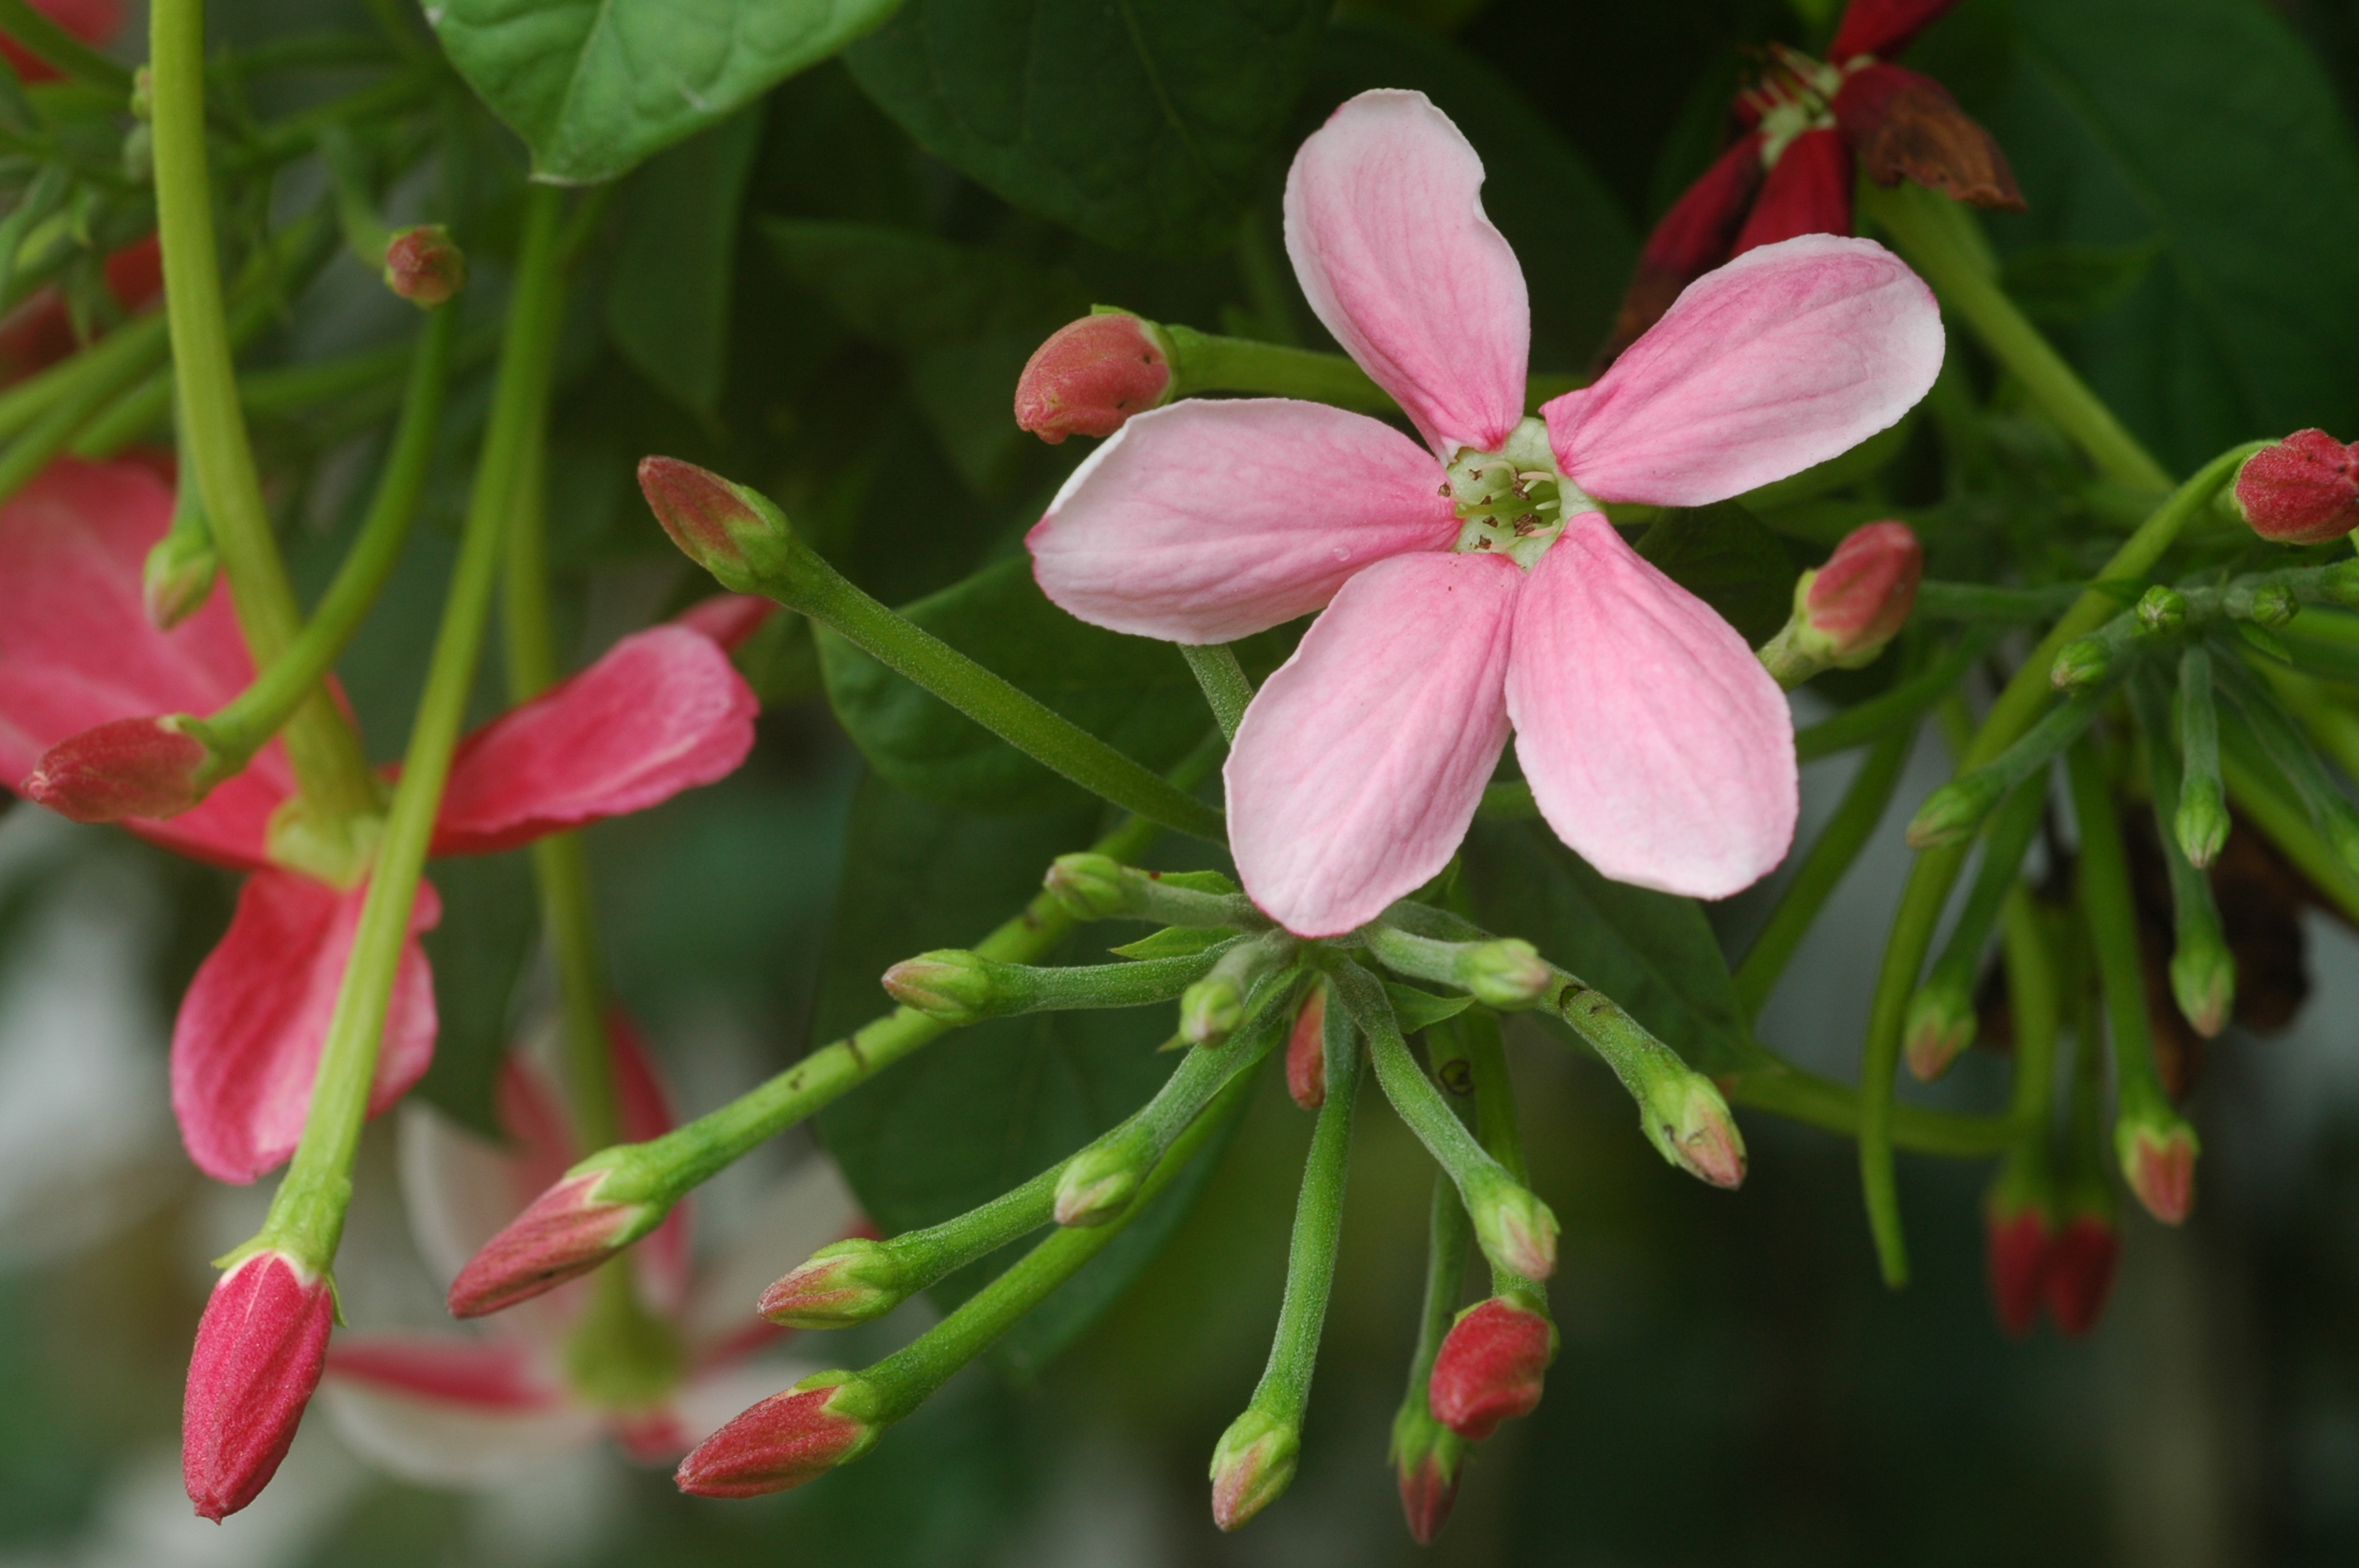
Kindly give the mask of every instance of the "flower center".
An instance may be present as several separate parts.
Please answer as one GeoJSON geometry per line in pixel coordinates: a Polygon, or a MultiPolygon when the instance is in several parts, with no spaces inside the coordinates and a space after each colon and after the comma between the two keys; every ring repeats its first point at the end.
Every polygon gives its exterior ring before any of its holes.
{"type": "Polygon", "coordinates": [[[1831,105],[1844,79],[1845,71],[1781,45],[1773,47],[1775,63],[1745,94],[1758,115],[1763,140],[1760,157],[1765,169],[1774,168],[1789,145],[1806,131],[1836,127],[1831,105]]]}
{"type": "Polygon", "coordinates": [[[1558,471],[1544,422],[1535,416],[1523,419],[1496,452],[1462,449],[1446,467],[1442,494],[1451,499],[1462,526],[1452,550],[1468,553],[1488,551],[1505,555],[1528,571],[1560,535],[1569,517],[1599,509],[1594,502],[1558,471]]]}

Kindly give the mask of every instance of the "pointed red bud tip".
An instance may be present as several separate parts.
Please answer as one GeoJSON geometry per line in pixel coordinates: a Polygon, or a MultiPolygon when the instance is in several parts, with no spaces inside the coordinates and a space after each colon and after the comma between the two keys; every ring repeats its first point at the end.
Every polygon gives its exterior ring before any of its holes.
{"type": "Polygon", "coordinates": [[[130,817],[164,817],[190,809],[203,797],[198,776],[212,754],[203,743],[153,717],[113,720],[71,737],[49,749],[20,786],[25,795],[78,822],[102,823],[130,817]]]}
{"type": "Polygon", "coordinates": [[[455,1317],[469,1318],[495,1313],[536,1296],[592,1270],[653,1227],[661,1215],[648,1206],[600,1201],[592,1195],[609,1173],[596,1169],[560,1179],[494,1238],[464,1266],[448,1292],[448,1307],[455,1317]]]}
{"type": "Polygon", "coordinates": [[[1546,1280],[1554,1272],[1559,1226],[1550,1209],[1527,1188],[1506,1183],[1473,1205],[1477,1238],[1485,1254],[1511,1271],[1531,1281],[1546,1280]]]}
{"type": "Polygon", "coordinates": [[[2354,471],[2354,450],[2320,429],[2300,430],[2248,458],[2240,468],[2232,491],[2236,511],[2256,532],[2273,542],[2296,545],[2325,543],[2359,528],[2359,471],[2354,471]]]}
{"type": "Polygon", "coordinates": [[[1152,325],[1128,314],[1109,312],[1089,316],[1059,330],[1032,354],[1021,374],[1015,397],[1015,416],[1019,427],[1055,445],[1071,435],[1109,437],[1136,414],[1160,406],[1168,397],[1172,379],[1168,351],[1152,325]]]}
{"type": "Polygon", "coordinates": [[[1239,1528],[1285,1492],[1295,1474],[1299,1450],[1299,1430],[1276,1417],[1250,1408],[1227,1429],[1217,1444],[1211,1468],[1212,1516],[1218,1528],[1226,1532],[1239,1528]]]}
{"type": "Polygon", "coordinates": [[[1437,1443],[1420,1455],[1398,1457],[1397,1467],[1404,1515],[1412,1538],[1420,1545],[1430,1545],[1444,1529],[1453,1507],[1462,1473],[1462,1453],[1437,1443]]]}
{"type": "Polygon", "coordinates": [[[2131,1188],[2149,1213],[2165,1224],[2182,1224],[2191,1209],[2198,1144],[2191,1130],[2181,1124],[2173,1126],[2141,1126],[2123,1129],[2120,1136],[2123,1168],[2131,1188]]]}
{"type": "Polygon", "coordinates": [[[783,519],[774,519],[753,492],[700,467],[674,459],[652,455],[641,460],[637,472],[640,487],[655,516],[681,550],[726,586],[743,592],[752,587],[746,541],[772,538],[783,526],[783,519]]]}
{"type": "Polygon", "coordinates": [[[464,253],[451,241],[448,230],[440,224],[415,226],[394,234],[386,247],[383,281],[395,294],[427,309],[445,304],[466,285],[468,269],[464,253]]]}
{"type": "Polygon", "coordinates": [[[2045,1287],[2054,1234],[2048,1216],[2034,1205],[2008,1213],[1994,1203],[1985,1217],[1986,1265],[1995,1312],[2006,1334],[2018,1340],[2028,1336],[2035,1326],[2045,1287]]]}
{"type": "Polygon", "coordinates": [[[1923,570],[1923,551],[1914,532],[1904,523],[1886,521],[1866,524],[1845,536],[1826,564],[1811,577],[1805,596],[1805,609],[1811,629],[1831,641],[1831,661],[1845,665],[1871,660],[1905,624],[1914,607],[1923,570]]]}
{"type": "Polygon", "coordinates": [[[1952,986],[1938,983],[1922,988],[1911,1000],[1904,1032],[1904,1053],[1910,1071],[1921,1082],[1932,1082],[1943,1076],[1960,1054],[1974,1041],[1979,1022],[1970,997],[1952,986]]]}
{"type": "Polygon", "coordinates": [[[1555,1357],[1558,1342],[1555,1327],[1544,1314],[1504,1297],[1493,1297],[1461,1313],[1439,1351],[1429,1383],[1429,1401],[1435,1416],[1469,1442],[1485,1440],[1503,1421],[1527,1415],[1541,1400],[1545,1372],[1555,1357]]]}
{"type": "Polygon", "coordinates": [[[199,1516],[217,1521],[250,1504],[277,1472],[321,1373],[334,1313],[332,1289],[324,1275],[307,1270],[284,1252],[258,1251],[236,1264],[217,1282],[200,1324],[183,1401],[183,1467],[185,1487],[199,1516]]]}
{"type": "Polygon", "coordinates": [[[2026,207],[2006,157],[1988,131],[1966,114],[1945,87],[1932,79],[1891,64],[1875,63],[1850,73],[1832,103],[1841,133],[1848,141],[1863,172],[1878,184],[1888,188],[1905,178],[1972,205],[2018,211],[2026,207]]]}
{"type": "Polygon", "coordinates": [[[762,1294],[756,1309],[762,1316],[785,1326],[810,1329],[836,1328],[870,1321],[897,1306],[909,1293],[899,1279],[899,1269],[887,1247],[873,1238],[854,1238],[822,1248],[807,1261],[773,1282],[762,1294]]]}
{"type": "Polygon", "coordinates": [[[1315,1110],[1323,1105],[1325,1095],[1324,1056],[1323,1053],[1326,993],[1323,984],[1311,989],[1292,1025],[1287,1048],[1286,1073],[1288,1093],[1298,1105],[1307,1110],[1315,1110]]]}
{"type": "Polygon", "coordinates": [[[2073,1216],[2063,1226],[2049,1247],[2044,1289],[2046,1306],[2061,1333],[2077,1338],[2092,1330],[2101,1316],[2112,1287],[2119,1256],[2119,1235],[2110,1219],[2103,1216],[2084,1214],[2073,1216]]]}
{"type": "Polygon", "coordinates": [[[820,1375],[838,1380],[823,1384],[813,1379],[750,1407],[696,1447],[680,1463],[674,1476],[679,1490],[691,1495],[723,1498],[743,1498],[799,1487],[866,1453],[881,1429],[852,1412],[861,1402],[862,1385],[843,1373],[820,1375]]]}

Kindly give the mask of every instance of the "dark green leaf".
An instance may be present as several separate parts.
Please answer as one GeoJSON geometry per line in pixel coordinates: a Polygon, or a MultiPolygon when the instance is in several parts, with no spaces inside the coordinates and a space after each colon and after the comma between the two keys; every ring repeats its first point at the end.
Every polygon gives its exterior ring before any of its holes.
{"type": "Polygon", "coordinates": [[[432,972],[439,1024],[433,1062],[415,1091],[428,1102],[463,1123],[496,1137],[503,1135],[494,1105],[497,1074],[508,1044],[515,992],[538,930],[538,914],[530,870],[524,856],[512,854],[438,860],[429,874],[444,907],[441,923],[422,940],[432,972]]]}
{"type": "Polygon", "coordinates": [[[2046,322],[2064,324],[2085,320],[2118,304],[2146,275],[2165,247],[2158,241],[2150,240],[2133,244],[2114,246],[2070,243],[2031,245],[2006,256],[2000,279],[2006,293],[2029,315],[2046,322]]]}
{"type": "Polygon", "coordinates": [[[527,141],[537,176],[572,184],[615,178],[652,154],[725,117],[788,75],[827,58],[889,16],[899,0],[441,0],[427,12],[451,62],[486,103],[527,141]]]}
{"type": "Polygon", "coordinates": [[[850,330],[873,341],[910,354],[948,342],[964,342],[1001,334],[1040,336],[1088,310],[1087,292],[1069,275],[1035,266],[1000,252],[962,245],[916,232],[878,224],[769,219],[760,228],[786,273],[799,287],[826,303],[850,330]]]}
{"type": "MultiPolygon", "coordinates": [[[[1178,651],[1167,644],[1091,628],[1059,611],[1038,592],[1027,557],[1002,561],[904,611],[910,620],[1150,768],[1168,768],[1201,739],[1210,723],[1203,699],[1178,651]]],[[[831,632],[819,634],[829,695],[841,720],[877,771],[905,789],[968,811],[1013,812],[1080,803],[1084,793],[831,632]]]]}
{"type": "Polygon", "coordinates": [[[1783,542],[1744,506],[1732,500],[1703,508],[1667,510],[1636,544],[1638,553],[1725,618],[1750,643],[1758,644],[1776,633],[1788,620],[1797,571],[1783,542]]]}
{"type": "Polygon", "coordinates": [[[628,214],[604,297],[605,328],[623,355],[662,390],[707,417],[716,412],[726,365],[739,215],[762,124],[758,106],[672,149],[645,166],[630,182],[628,214]]]}
{"type": "Polygon", "coordinates": [[[1275,146],[1303,84],[1330,7],[1317,0],[913,0],[893,22],[845,56],[859,83],[925,148],[1014,203],[1116,248],[1178,254],[1207,254],[1230,241],[1242,211],[1257,197],[1264,159],[1275,146]]]}
{"type": "Polygon", "coordinates": [[[1695,901],[1608,881],[1560,842],[1543,823],[1476,821],[1465,843],[1463,863],[1478,921],[1489,930],[1530,940],[1549,957],[1608,995],[1701,1071],[1720,1071],[1740,1065],[1747,1034],[1740,1020],[1724,957],[1701,906],[1695,901]]]}
{"type": "Polygon", "coordinates": [[[1457,1015],[1472,1005],[1473,998],[1464,995],[1450,996],[1439,995],[1391,981],[1385,981],[1384,986],[1403,1034],[1412,1034],[1457,1015]]]}

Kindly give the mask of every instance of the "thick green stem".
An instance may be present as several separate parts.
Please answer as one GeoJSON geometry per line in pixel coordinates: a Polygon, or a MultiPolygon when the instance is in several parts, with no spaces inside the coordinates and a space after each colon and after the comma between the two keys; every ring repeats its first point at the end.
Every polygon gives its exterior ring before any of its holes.
{"type": "Polygon", "coordinates": [[[1353,1111],[1360,1083],[1363,1050],[1352,1030],[1331,1033],[1329,1042],[1343,1041],[1343,1048],[1327,1050],[1325,1098],[1319,1110],[1299,1195],[1284,1292],[1268,1361],[1248,1403],[1248,1410],[1298,1430],[1306,1409],[1337,1258],[1348,1172],[1353,1111]]]}
{"type": "Polygon", "coordinates": [[[1734,989],[1741,1017],[1755,1020],[1791,957],[1884,816],[1915,742],[1914,727],[1889,732],[1871,752],[1734,974],[1734,989]]]}
{"type": "MultiPolygon", "coordinates": [[[[170,341],[189,435],[188,447],[246,643],[258,668],[277,663],[299,633],[302,620],[275,541],[237,397],[229,328],[223,304],[205,140],[203,0],[155,0],[150,9],[155,183],[170,341]]],[[[358,741],[323,687],[315,688],[287,726],[286,738],[310,834],[355,856],[354,824],[378,808],[378,782],[358,741]]]]}
{"type": "Polygon", "coordinates": [[[1169,325],[1158,328],[1169,346],[1172,383],[1169,395],[1173,399],[1213,392],[1237,392],[1302,399],[1374,414],[1397,413],[1397,404],[1346,356],[1201,332],[1185,326],[1169,325]]]}
{"type": "Polygon", "coordinates": [[[2209,879],[2188,859],[2174,831],[2181,799],[2180,758],[2171,732],[2171,693],[2153,670],[2141,670],[2130,684],[2130,695],[2143,741],[2159,849],[2166,865],[2174,907],[2174,950],[2170,971],[2174,998],[2184,1017],[2205,1037],[2218,1033],[2233,1008],[2236,974],[2209,879]]]}
{"type": "Polygon", "coordinates": [[[1931,284],[1947,305],[1965,318],[1986,346],[2102,473],[2135,489],[2159,492],[2170,488],[2171,479],[2000,288],[1992,255],[1973,218],[1959,202],[1905,179],[1890,189],[1864,180],[1859,187],[1860,211],[1892,236],[1898,249],[1931,284]]]}
{"type": "Polygon", "coordinates": [[[538,188],[527,198],[526,231],[502,364],[456,566],[400,777],[386,816],[349,958],[329,1025],[301,1141],[264,1227],[263,1238],[322,1269],[334,1256],[351,1192],[351,1168],[362,1130],[386,1018],[424,863],[478,666],[500,564],[503,530],[513,509],[521,468],[546,406],[558,284],[551,263],[551,243],[560,195],[538,188]]]}
{"type": "MultiPolygon", "coordinates": [[[[1969,844],[1961,840],[1921,852],[1905,886],[1878,974],[1862,1064],[1858,1151],[1864,1197],[1884,1279],[1896,1288],[1908,1281],[1908,1265],[1894,1172],[1894,1092],[1906,1012],[1944,904],[1966,859],[1969,844]]],[[[1960,762],[1962,774],[1994,760],[2032,726],[2051,697],[2050,669],[2059,648],[2110,620],[2118,606],[2112,593],[2095,585],[2083,591],[2008,681],[1960,762]]],[[[2178,489],[2117,550],[2098,575],[2098,582],[2144,577],[2185,526],[2231,479],[2253,447],[2224,452],[2178,489]]]]}

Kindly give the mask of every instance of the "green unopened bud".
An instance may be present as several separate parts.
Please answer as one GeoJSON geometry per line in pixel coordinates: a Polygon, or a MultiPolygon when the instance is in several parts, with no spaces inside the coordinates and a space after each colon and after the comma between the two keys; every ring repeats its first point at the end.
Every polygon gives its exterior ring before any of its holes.
{"type": "MultiPolygon", "coordinates": [[[[1559,1227],[1550,1208],[1527,1189],[1503,1177],[1468,1197],[1467,1205],[1483,1251],[1495,1262],[1531,1281],[1546,1280],[1554,1272],[1559,1227]]],[[[1656,1118],[1649,1117],[1649,1134],[1663,1147],[1662,1137],[1655,1132],[1656,1118]]],[[[1666,1150],[1667,1156],[1681,1163],[1687,1162],[1666,1150]]],[[[1737,1155],[1741,1178],[1741,1144],[1737,1155]]]]}
{"type": "Polygon", "coordinates": [[[1552,971],[1530,943],[1516,937],[1474,944],[1463,958],[1463,988],[1484,1004],[1503,1009],[1525,1008],[1534,1004],[1548,989],[1552,971]]]}
{"type": "Polygon", "coordinates": [[[2319,596],[2327,601],[2346,606],[2359,606],[2359,560],[2343,560],[2321,570],[2317,581],[2319,596]]]}
{"type": "Polygon", "coordinates": [[[1154,1150],[1137,1150],[1127,1140],[1110,1144],[1091,1146],[1073,1156],[1060,1176],[1056,1189],[1054,1211],[1058,1224],[1068,1227],[1093,1227],[1110,1221],[1127,1208],[1153,1161],[1154,1150]]]}
{"type": "Polygon", "coordinates": [[[807,550],[795,537],[784,514],[765,497],[706,470],[675,459],[651,456],[641,460],[636,475],[650,509],[678,546],[724,587],[737,592],[765,592],[775,598],[802,577],[807,550]]]}
{"type": "MultiPolygon", "coordinates": [[[[1691,1071],[1659,1076],[1650,1083],[1641,1109],[1644,1131],[1666,1160],[1714,1186],[1732,1191],[1741,1185],[1747,1172],[1747,1156],[1743,1139],[1723,1096],[1710,1078],[1691,1071]]],[[[1553,1230],[1549,1244],[1552,1258],[1553,1230]]]]}
{"type": "Polygon", "coordinates": [[[121,145],[120,164],[125,179],[135,186],[144,186],[152,182],[154,168],[154,133],[151,125],[142,121],[134,124],[125,134],[121,145]]]}
{"type": "Polygon", "coordinates": [[[1093,853],[1072,853],[1058,858],[1044,880],[1044,887],[1067,913],[1081,920],[1104,919],[1124,912],[1126,897],[1123,867],[1110,857],[1093,853]]]}
{"type": "Polygon", "coordinates": [[[171,529],[149,549],[143,565],[142,582],[143,604],[151,625],[167,632],[201,609],[209,598],[217,575],[219,557],[201,512],[188,526],[177,512],[171,529]]]}
{"type": "Polygon", "coordinates": [[[1215,1522],[1223,1531],[1236,1530],[1284,1493],[1295,1475],[1299,1451],[1299,1429],[1292,1422],[1256,1409],[1247,1409],[1219,1439],[1209,1474],[1212,1484],[1212,1508],[1215,1522]]]}
{"type": "Polygon", "coordinates": [[[2060,690],[2078,690],[2093,685],[2105,678],[2112,669],[2116,655],[2107,643],[2100,637],[2090,636],[2073,640],[2060,650],[2051,666],[2050,676],[2052,685],[2060,690]]]}
{"type": "Polygon", "coordinates": [[[1912,1074],[1921,1082],[1931,1082],[1941,1076],[1974,1039],[1979,1023],[1968,988],[1937,970],[1933,979],[1911,998],[1904,1029],[1904,1052],[1912,1074]]]}
{"type": "Polygon", "coordinates": [[[1970,837],[1995,808],[2006,789],[2006,781],[1984,770],[1960,776],[1933,792],[1911,820],[1907,830],[1907,841],[1913,849],[1925,849],[1953,843],[1970,837]]]}
{"type": "Polygon", "coordinates": [[[2142,631],[2155,634],[2165,634],[2179,632],[2185,625],[2189,605],[2183,593],[2167,586],[2156,585],[2147,589],[2137,603],[2136,610],[2137,622],[2142,631]]]}
{"type": "Polygon", "coordinates": [[[2234,1006],[2236,975],[2233,955],[2225,946],[2215,939],[2184,943],[2174,955],[2169,968],[2173,994],[2181,1012],[2199,1033],[2208,1038],[2217,1034],[2230,1017],[2234,1006]]]}
{"type": "Polygon", "coordinates": [[[964,1026],[992,1015],[997,989],[987,960],[965,950],[935,950],[892,966],[882,978],[883,987],[897,1002],[945,1022],[964,1026]]]}
{"type": "Polygon", "coordinates": [[[2295,618],[2299,609],[2299,602],[2293,589],[2285,584],[2272,583],[2245,588],[2232,587],[2223,597],[2223,608],[2231,619],[2248,622],[2266,630],[2280,628],[2295,618]]]}
{"type": "Polygon", "coordinates": [[[2230,818],[2216,779],[2200,780],[2190,777],[2184,782],[2173,826],[2175,838],[2189,861],[2198,869],[2208,868],[2216,858],[2230,830],[2230,818]]]}
{"type": "Polygon", "coordinates": [[[2190,1126],[2165,1105],[2141,1100],[2118,1110],[2114,1132],[2115,1151],[2126,1182],[2150,1214],[2166,1224],[2180,1225],[2191,1210],[2194,1171],[2200,1145],[2190,1126]]]}
{"type": "Polygon", "coordinates": [[[763,1317],[788,1327],[828,1330],[870,1321],[897,1307],[911,1292],[898,1260],[888,1244],[867,1238],[852,1238],[820,1249],[810,1260],[772,1283],[762,1294],[757,1309],[763,1317]]]}
{"type": "Polygon", "coordinates": [[[1217,971],[1190,986],[1180,1000],[1179,1035],[1190,1044],[1211,1046],[1223,1043],[1244,1020],[1245,991],[1235,977],[1217,971]]]}
{"type": "Polygon", "coordinates": [[[152,122],[153,103],[153,73],[150,66],[143,64],[134,70],[128,110],[136,119],[143,123],[152,122]]]}

